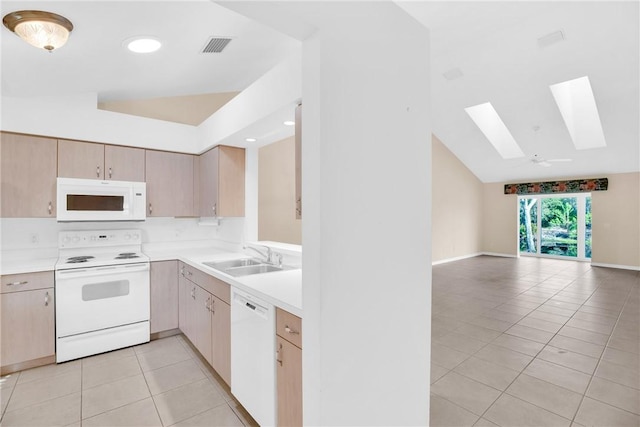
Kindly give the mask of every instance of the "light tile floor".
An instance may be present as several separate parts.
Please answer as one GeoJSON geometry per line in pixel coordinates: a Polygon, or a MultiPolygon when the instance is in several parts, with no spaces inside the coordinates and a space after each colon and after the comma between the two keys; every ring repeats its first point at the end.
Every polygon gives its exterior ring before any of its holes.
{"type": "Polygon", "coordinates": [[[231,395],[229,389],[190,345],[181,334],[141,345],[57,365],[49,365],[8,375],[0,379],[0,387],[2,418],[0,423],[3,427],[18,426],[240,426],[257,425],[254,421],[231,395]]]}
{"type": "Polygon", "coordinates": [[[433,270],[432,345],[430,426],[607,426],[640,426],[640,272],[592,267],[588,264],[561,260],[529,258],[512,259],[483,256],[436,266],[433,270]]]}
{"type": "MultiPolygon", "coordinates": [[[[640,426],[640,273],[592,267],[588,264],[547,259],[478,257],[433,267],[431,426],[640,426]]],[[[182,336],[178,335],[138,346],[61,364],[41,367],[0,378],[2,426],[26,425],[67,426],[239,426],[256,424],[231,395],[228,389],[182,336]]]]}

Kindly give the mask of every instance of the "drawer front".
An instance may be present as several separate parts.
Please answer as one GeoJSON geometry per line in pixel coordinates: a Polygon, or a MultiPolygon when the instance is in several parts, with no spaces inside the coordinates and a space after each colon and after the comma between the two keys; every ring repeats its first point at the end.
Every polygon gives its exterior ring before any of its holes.
{"type": "Polygon", "coordinates": [[[206,290],[228,304],[230,304],[230,285],[200,270],[180,261],[179,273],[189,280],[206,290]]]}
{"type": "Polygon", "coordinates": [[[1,284],[0,293],[7,293],[48,288],[54,287],[54,271],[45,271],[42,272],[19,274],[1,276],[1,284]]]}
{"type": "Polygon", "coordinates": [[[298,347],[302,349],[302,322],[300,318],[284,310],[277,308],[276,313],[276,334],[298,347]]]}
{"type": "Polygon", "coordinates": [[[201,286],[209,292],[228,304],[230,305],[230,285],[225,282],[207,274],[198,270],[196,270],[200,273],[199,280],[201,280],[200,286],[201,286]]]}

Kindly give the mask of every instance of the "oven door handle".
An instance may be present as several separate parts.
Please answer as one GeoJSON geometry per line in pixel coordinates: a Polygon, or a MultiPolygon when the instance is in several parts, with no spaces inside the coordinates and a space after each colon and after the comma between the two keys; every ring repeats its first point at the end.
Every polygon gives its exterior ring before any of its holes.
{"type": "Polygon", "coordinates": [[[134,263],[136,264],[131,264],[108,266],[89,268],[82,269],[62,270],[56,271],[56,276],[62,278],[88,277],[92,276],[108,274],[126,273],[148,271],[149,269],[149,263],[134,263]]]}

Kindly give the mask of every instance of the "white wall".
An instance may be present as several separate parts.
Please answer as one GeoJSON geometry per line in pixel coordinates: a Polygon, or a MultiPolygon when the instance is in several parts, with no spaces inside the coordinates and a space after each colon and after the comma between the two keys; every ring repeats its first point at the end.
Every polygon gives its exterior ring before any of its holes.
{"type": "Polygon", "coordinates": [[[60,138],[82,140],[120,145],[136,146],[154,149],[196,153],[200,147],[200,136],[198,127],[100,110],[97,107],[97,97],[95,93],[63,97],[17,98],[2,97],[1,130],[22,133],[60,138]]]}
{"type": "Polygon", "coordinates": [[[430,320],[431,306],[430,197],[431,187],[429,43],[429,32],[391,2],[318,3],[310,5],[308,19],[327,19],[318,23],[319,31],[303,44],[303,90],[304,108],[302,156],[304,216],[303,221],[303,305],[304,309],[303,360],[304,424],[318,426],[429,425],[430,320]]]}

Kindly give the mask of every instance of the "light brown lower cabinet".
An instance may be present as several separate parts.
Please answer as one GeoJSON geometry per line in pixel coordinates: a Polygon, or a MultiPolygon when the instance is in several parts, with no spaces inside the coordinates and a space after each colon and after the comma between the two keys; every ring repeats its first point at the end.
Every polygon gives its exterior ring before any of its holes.
{"type": "Polygon", "coordinates": [[[277,401],[277,420],[278,426],[302,426],[303,416],[302,387],[302,372],[301,319],[281,309],[276,309],[276,341],[277,357],[276,361],[277,401]]]}
{"type": "Polygon", "coordinates": [[[179,321],[178,316],[179,308],[177,302],[179,299],[178,274],[178,263],[175,259],[170,261],[160,261],[152,262],[150,266],[150,332],[155,333],[174,329],[178,328],[179,321]]]}
{"type": "Polygon", "coordinates": [[[0,296],[0,321],[1,325],[0,360],[2,374],[54,362],[55,349],[54,302],[53,272],[42,273],[2,276],[2,292],[0,296]],[[50,277],[49,283],[51,287],[41,288],[44,277],[50,277]],[[33,286],[39,289],[28,290],[33,286]]]}
{"type": "Polygon", "coordinates": [[[179,325],[180,329],[225,382],[230,385],[231,365],[230,322],[231,324],[230,305],[224,300],[229,298],[229,286],[222,282],[180,261],[179,266],[179,325]],[[219,292],[213,295],[210,290],[219,292]]]}
{"type": "Polygon", "coordinates": [[[195,290],[197,286],[180,274],[179,277],[179,328],[186,337],[195,345],[195,339],[194,335],[195,327],[195,290]]]}
{"type": "Polygon", "coordinates": [[[217,297],[212,295],[211,315],[211,326],[212,357],[211,364],[217,372],[229,386],[231,383],[231,320],[230,305],[217,297]]]}

